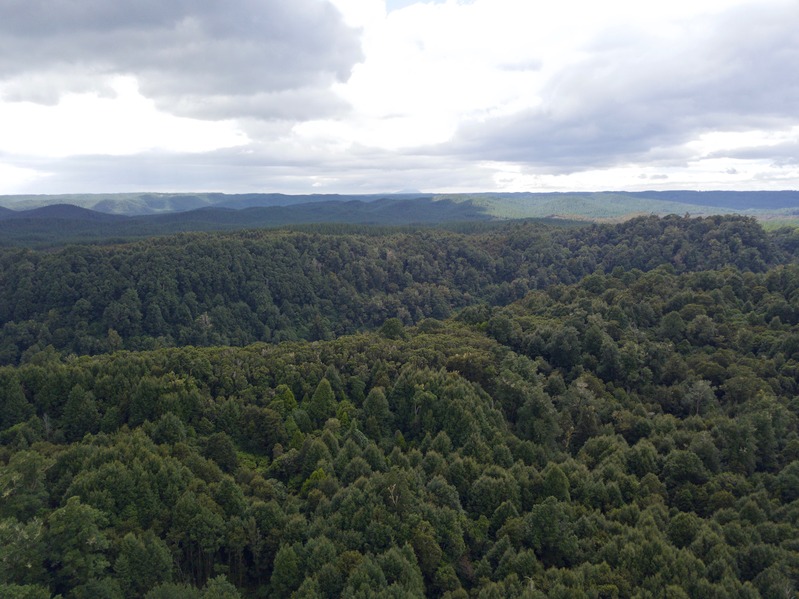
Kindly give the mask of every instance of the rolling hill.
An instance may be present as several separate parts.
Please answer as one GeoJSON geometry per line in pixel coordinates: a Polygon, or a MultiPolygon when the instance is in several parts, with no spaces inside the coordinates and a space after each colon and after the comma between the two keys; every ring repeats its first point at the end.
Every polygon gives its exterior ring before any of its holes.
{"type": "Polygon", "coordinates": [[[127,217],[100,212],[69,204],[55,204],[29,210],[18,211],[3,209],[0,213],[0,220],[27,221],[60,220],[101,223],[119,222],[127,219],[127,217]]]}
{"type": "Polygon", "coordinates": [[[232,230],[278,227],[287,225],[326,223],[399,226],[408,225],[431,225],[452,222],[489,221],[491,217],[470,202],[434,201],[427,199],[380,199],[370,202],[357,200],[312,202],[286,206],[253,207],[240,209],[209,207],[183,212],[138,216],[113,215],[62,204],[18,212],[8,211],[0,215],[0,244],[37,246],[76,242],[113,241],[182,232],[232,230]]]}
{"type": "Polygon", "coordinates": [[[799,218],[799,191],[728,192],[724,191],[703,192],[674,190],[659,192],[514,193],[346,195],[321,194],[289,195],[276,193],[228,194],[217,193],[167,194],[145,193],[127,194],[36,196],[7,196],[0,198],[0,245],[49,245],[70,242],[105,242],[181,232],[227,230],[327,223],[398,226],[518,219],[543,219],[553,222],[617,222],[643,215],[681,215],[704,216],[736,213],[754,217],[772,227],[795,224],[799,218]]]}

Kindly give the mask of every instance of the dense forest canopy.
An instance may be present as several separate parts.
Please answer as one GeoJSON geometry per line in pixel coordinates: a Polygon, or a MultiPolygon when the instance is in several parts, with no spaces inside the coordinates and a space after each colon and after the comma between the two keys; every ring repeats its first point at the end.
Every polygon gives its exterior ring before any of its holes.
{"type": "Polygon", "coordinates": [[[0,256],[0,321],[3,325],[0,376],[0,595],[11,597],[227,597],[668,598],[792,597],[799,577],[799,236],[790,229],[766,233],[754,220],[737,217],[699,219],[645,217],[622,224],[560,229],[527,223],[472,231],[253,232],[222,235],[193,234],[115,246],[70,246],[53,252],[7,249],[0,256]]]}
{"type": "Polygon", "coordinates": [[[142,349],[187,345],[243,345],[257,341],[310,340],[327,339],[380,326],[387,318],[398,317],[408,326],[428,317],[447,318],[457,309],[480,302],[500,306],[523,297],[529,290],[545,288],[556,283],[573,283],[590,274],[612,272],[615,268],[649,270],[668,263],[678,272],[734,267],[756,273],[793,259],[793,233],[766,234],[754,220],[735,217],[695,219],[647,217],[621,224],[565,229],[527,223],[462,233],[425,229],[376,235],[366,233],[367,229],[346,229],[346,233],[292,232],[250,232],[231,234],[189,234],[115,246],[71,246],[55,251],[9,249],[0,252],[0,363],[15,363],[48,346],[71,353],[92,354],[121,348],[142,349]]]}

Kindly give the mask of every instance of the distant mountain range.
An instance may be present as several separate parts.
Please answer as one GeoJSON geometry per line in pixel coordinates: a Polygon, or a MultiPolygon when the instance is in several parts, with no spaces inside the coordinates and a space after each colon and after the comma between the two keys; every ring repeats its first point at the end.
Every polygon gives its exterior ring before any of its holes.
{"type": "Polygon", "coordinates": [[[671,190],[665,191],[629,192],[625,195],[643,199],[655,199],[688,204],[724,208],[743,211],[752,210],[766,210],[799,209],[799,191],[786,190],[782,191],[701,191],[671,190]]]}
{"type": "Polygon", "coordinates": [[[676,190],[637,192],[433,194],[417,193],[378,195],[329,195],[321,194],[289,195],[276,193],[231,195],[219,193],[163,194],[148,193],[39,196],[0,196],[0,245],[43,245],[68,242],[121,240],[180,232],[246,229],[317,223],[400,226],[500,220],[525,218],[593,222],[624,219],[643,214],[686,214],[697,215],[741,213],[779,224],[799,224],[799,191],[705,192],[676,190]]]}
{"type": "Polygon", "coordinates": [[[17,211],[3,208],[0,212],[0,219],[5,221],[42,220],[57,219],[75,221],[82,221],[100,223],[119,222],[128,218],[121,215],[109,214],[69,204],[53,204],[34,209],[17,211]]]}
{"type": "Polygon", "coordinates": [[[120,194],[80,194],[0,196],[0,206],[17,210],[28,210],[58,204],[68,204],[104,213],[137,216],[182,212],[186,212],[208,207],[240,209],[254,207],[288,206],[311,203],[341,201],[352,201],[371,202],[383,199],[405,200],[410,199],[432,199],[434,195],[417,193],[349,195],[327,194],[311,194],[291,195],[276,193],[228,194],[218,193],[122,193],[120,194]]]}
{"type": "Polygon", "coordinates": [[[704,191],[670,190],[666,191],[614,192],[487,193],[463,194],[444,194],[416,193],[347,195],[329,194],[312,194],[290,195],[278,193],[225,194],[221,193],[145,193],[0,196],[0,215],[5,207],[18,211],[60,204],[72,205],[103,213],[136,216],[186,212],[209,207],[240,209],[256,207],[296,206],[301,204],[356,201],[368,203],[384,200],[429,200],[448,199],[457,203],[469,201],[486,206],[495,217],[504,211],[521,211],[524,216],[540,216],[540,208],[545,207],[579,212],[591,205],[591,212],[596,212],[595,206],[608,206],[608,211],[599,218],[639,211],[662,212],[662,208],[683,208],[692,212],[753,212],[799,210],[799,191],[704,191]]]}
{"type": "Polygon", "coordinates": [[[352,200],[329,200],[281,205],[248,207],[237,209],[221,206],[211,206],[187,211],[133,216],[105,213],[69,204],[57,204],[19,211],[0,209],[0,245],[44,245],[54,243],[120,240],[181,232],[235,230],[318,223],[397,226],[410,225],[433,225],[454,222],[488,221],[493,218],[482,208],[475,207],[471,202],[454,202],[449,200],[381,198],[372,201],[352,200]]]}
{"type": "Polygon", "coordinates": [[[498,218],[532,218],[555,217],[594,221],[609,220],[621,220],[644,214],[687,214],[698,216],[735,213],[751,215],[763,220],[785,219],[794,220],[799,216],[799,191],[761,191],[747,192],[725,191],[695,191],[676,190],[670,191],[618,192],[499,193],[461,194],[439,194],[435,199],[450,199],[454,201],[470,201],[476,206],[484,208],[488,214],[498,218]]]}

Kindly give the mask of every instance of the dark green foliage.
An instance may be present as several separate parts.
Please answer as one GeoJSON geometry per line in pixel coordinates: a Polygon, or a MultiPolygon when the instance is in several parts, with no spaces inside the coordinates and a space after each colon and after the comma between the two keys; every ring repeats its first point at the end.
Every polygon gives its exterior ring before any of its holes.
{"type": "Polygon", "coordinates": [[[397,318],[390,318],[384,323],[380,329],[380,333],[388,339],[401,339],[405,337],[405,332],[401,321],[397,318]]]}
{"type": "Polygon", "coordinates": [[[223,471],[228,472],[233,472],[236,468],[238,464],[238,459],[236,453],[236,449],[230,437],[225,432],[218,432],[211,435],[207,438],[204,454],[204,456],[216,462],[223,471]]]}
{"type": "Polygon", "coordinates": [[[323,378],[319,383],[309,401],[304,407],[309,416],[318,427],[321,427],[327,419],[335,414],[335,395],[332,387],[327,378],[323,378]]]}
{"type": "Polygon", "coordinates": [[[119,543],[119,553],[113,567],[122,590],[126,596],[142,596],[159,583],[168,582],[172,574],[172,557],[166,544],[154,535],[150,530],[141,537],[128,532],[119,543]]]}
{"type": "MultiPolygon", "coordinates": [[[[214,597],[777,597],[791,590],[799,562],[796,501],[799,497],[799,267],[771,265],[780,255],[760,229],[741,219],[688,220],[669,217],[557,234],[526,225],[493,231],[483,239],[429,231],[408,237],[289,235],[167,240],[130,248],[68,248],[55,254],[89,277],[90,256],[117,305],[108,313],[91,297],[62,281],[42,296],[71,293],[70,315],[109,339],[106,317],[125,345],[147,347],[160,326],[163,339],[146,351],[107,352],[84,339],[87,356],[62,356],[43,344],[71,336],[36,321],[33,297],[27,305],[0,302],[4,315],[25,313],[25,327],[8,318],[4,330],[31,340],[21,364],[0,369],[0,594],[10,596],[195,598],[214,597]],[[223,342],[219,328],[256,327],[271,319],[269,341],[296,335],[292,323],[313,322],[324,281],[353,276],[352,288],[324,318],[334,339],[202,348],[182,344],[223,342]],[[270,264],[283,256],[312,257],[307,280],[273,277],[259,287],[246,261],[268,250],[270,264]],[[517,278],[522,267],[526,296],[505,306],[511,287],[447,320],[447,311],[481,297],[498,271],[517,278]],[[143,287],[125,282],[144,248],[163,270],[143,287]],[[341,337],[342,309],[356,314],[371,304],[370,332],[341,337]],[[174,276],[165,268],[175,247],[189,250],[204,268],[174,276]],[[440,277],[434,294],[409,292],[418,276],[440,277]],[[161,325],[148,299],[162,290],[161,325]],[[248,287],[259,301],[230,300],[248,287]],[[408,301],[391,304],[391,293],[408,291],[408,301]],[[377,287],[395,289],[372,305],[377,287]],[[440,309],[435,321],[415,322],[440,309]]],[[[26,254],[27,270],[5,265],[15,278],[54,268],[45,255],[26,254]]]]}
{"type": "MultiPolygon", "coordinates": [[[[343,234],[287,232],[249,232],[225,235],[192,234],[111,247],[69,246],[54,253],[9,249],[0,253],[0,364],[29,360],[48,347],[75,354],[188,345],[242,345],[256,341],[321,340],[383,325],[383,333],[391,338],[404,336],[403,325],[447,317],[456,309],[479,302],[500,306],[522,298],[528,290],[546,288],[555,283],[574,283],[587,276],[586,289],[605,289],[606,282],[597,273],[654,269],[667,263],[678,273],[722,268],[729,265],[755,273],[790,260],[794,254],[772,242],[754,220],[738,217],[693,218],[638,218],[620,225],[562,229],[530,223],[515,223],[468,233],[422,230],[406,232],[359,229],[343,234]]],[[[719,331],[706,313],[679,313],[660,323],[664,336],[676,342],[684,338],[708,344],[719,331]]],[[[582,347],[573,325],[564,323],[540,341],[556,366],[574,366],[582,347]]],[[[461,315],[465,322],[489,322],[488,331],[504,344],[519,328],[505,317],[491,314],[488,304],[461,315]]],[[[796,321],[797,311],[786,301],[771,303],[766,317],[786,325],[796,321]]],[[[602,348],[591,346],[588,353],[599,359],[602,348]]],[[[139,414],[147,418],[147,402],[139,414]]],[[[616,376],[611,368],[604,376],[616,376]]]]}
{"type": "Polygon", "coordinates": [[[282,546],[277,552],[270,581],[270,588],[275,597],[287,597],[291,596],[292,591],[299,587],[302,581],[302,575],[301,562],[294,549],[290,546],[282,546]]]}
{"type": "Polygon", "coordinates": [[[2,369],[0,373],[0,430],[4,430],[9,428],[14,425],[27,420],[33,413],[33,408],[28,401],[13,371],[2,369]]]}
{"type": "Polygon", "coordinates": [[[7,517],[0,524],[0,580],[10,584],[22,586],[29,586],[47,582],[44,566],[45,553],[44,536],[45,530],[41,520],[35,519],[22,523],[11,517],[7,517]]]}
{"type": "Polygon", "coordinates": [[[104,575],[109,565],[105,551],[110,543],[102,530],[105,524],[105,517],[101,511],[91,506],[82,504],[78,497],[70,497],[64,506],[53,511],[48,517],[44,534],[44,542],[47,548],[45,561],[48,565],[48,569],[54,572],[55,588],[62,591],[88,584],[104,575]]]}
{"type": "Polygon", "coordinates": [[[201,594],[199,590],[187,584],[165,583],[155,587],[145,595],[145,599],[201,599],[201,594]]]}

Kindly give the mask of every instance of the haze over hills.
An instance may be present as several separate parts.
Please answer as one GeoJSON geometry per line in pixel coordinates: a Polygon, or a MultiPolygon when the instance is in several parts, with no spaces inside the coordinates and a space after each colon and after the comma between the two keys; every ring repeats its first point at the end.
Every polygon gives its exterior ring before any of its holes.
{"type": "Polygon", "coordinates": [[[17,210],[28,210],[56,204],[68,204],[106,213],[134,216],[191,211],[206,207],[220,207],[238,209],[256,207],[288,206],[318,202],[343,202],[355,200],[367,203],[380,200],[447,199],[457,202],[470,201],[486,207],[493,216],[504,218],[540,216],[548,210],[560,215],[570,213],[591,218],[613,218],[638,212],[665,213],[683,210],[693,214],[737,212],[759,213],[792,210],[799,210],[799,190],[772,191],[708,191],[670,190],[633,192],[617,191],[595,192],[453,193],[424,193],[418,192],[375,194],[305,194],[259,193],[237,194],[211,193],[132,193],[110,194],[18,195],[0,196],[0,206],[17,210]]]}
{"type": "Polygon", "coordinates": [[[190,211],[210,206],[237,209],[256,207],[288,206],[315,202],[359,200],[365,202],[369,202],[387,198],[396,199],[433,198],[432,194],[414,193],[349,195],[329,194],[303,194],[261,193],[239,194],[207,193],[122,193],[118,194],[13,195],[0,196],[0,206],[20,210],[27,210],[57,204],[69,204],[101,212],[132,216],[136,216],[190,211]]]}
{"type": "Polygon", "coordinates": [[[799,207],[799,191],[789,190],[765,192],[757,191],[704,191],[682,190],[626,192],[627,195],[644,199],[653,199],[705,206],[721,207],[738,210],[759,210],[795,208],[799,207]]]}
{"type": "Polygon", "coordinates": [[[518,219],[540,219],[585,222],[617,222],[641,215],[687,214],[697,216],[737,213],[755,217],[772,225],[793,224],[799,219],[799,191],[728,192],[724,191],[701,192],[676,190],[661,192],[490,193],[462,194],[429,194],[333,195],[321,194],[289,195],[277,193],[230,194],[214,193],[172,194],[139,193],[123,194],[34,196],[5,196],[0,199],[0,245],[45,245],[79,241],[111,241],[182,232],[265,228],[291,225],[335,223],[399,226],[518,219]]]}
{"type": "Polygon", "coordinates": [[[763,220],[794,217],[799,209],[799,191],[759,191],[751,192],[717,191],[706,192],[683,190],[632,192],[617,191],[599,192],[503,193],[452,194],[437,194],[436,199],[468,200],[486,209],[488,213],[499,218],[535,218],[555,216],[589,220],[623,219],[642,214],[688,214],[696,216],[736,213],[751,215],[763,220]]]}
{"type": "Polygon", "coordinates": [[[368,202],[357,200],[330,200],[287,205],[250,207],[239,209],[216,206],[205,207],[183,212],[132,216],[103,213],[75,206],[60,204],[16,212],[9,210],[0,213],[0,245],[49,245],[81,241],[113,241],[182,232],[235,230],[276,227],[290,225],[328,223],[395,226],[412,225],[434,225],[457,222],[490,221],[493,217],[482,208],[476,207],[470,202],[436,201],[418,198],[413,200],[405,199],[379,199],[368,202]]]}
{"type": "Polygon", "coordinates": [[[12,220],[16,221],[25,220],[47,220],[54,219],[76,221],[107,222],[119,222],[126,219],[124,216],[105,213],[70,204],[54,204],[28,210],[15,211],[8,209],[4,209],[0,214],[0,220],[12,220]]]}

